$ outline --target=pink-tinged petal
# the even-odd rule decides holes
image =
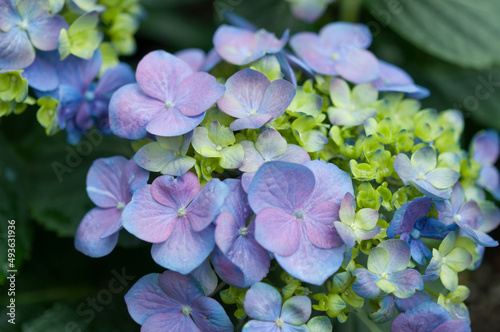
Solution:
[[[223,281],[232,286],[243,289],[251,286],[254,282],[248,282],[245,278],[243,272],[222,253],[221,250],[216,247],[212,253],[210,258],[217,274]]]
[[[347,80],[356,84],[371,82],[379,76],[379,67],[377,58],[370,51],[364,50],[351,50],[347,52],[346,56],[343,60],[338,62],[335,68],[339,75]]]
[[[221,57],[228,62],[239,65],[243,65],[253,61],[253,53],[257,45],[257,39],[253,32],[248,30],[226,25],[222,25],[216,30],[213,39],[214,48]]]
[[[202,264],[191,272],[191,275],[202,285],[204,292],[207,296],[213,293],[217,287],[218,283],[218,279],[216,274],[212,268],[210,264],[210,260],[207,258]]]
[[[353,281],[352,287],[353,291],[359,296],[369,299],[375,298],[382,292],[377,285],[376,282],[380,280],[380,277],[364,268],[357,268],[351,273],[355,278],[354,283]]]
[[[312,244],[319,248],[326,249],[341,246],[344,242],[338,233],[335,227],[334,222],[339,219],[338,215],[340,207],[337,203],[326,201],[319,204],[311,210],[306,213],[304,221],[306,230],[308,237]]]
[[[334,164],[318,160],[311,160],[302,164],[313,172],[315,179],[315,188],[308,201],[309,207],[313,207],[318,204],[325,201],[331,201],[339,205],[344,197],[346,193],[354,193],[351,179],[349,174],[341,170]]]
[[[285,30],[282,36],[279,40],[276,38],[275,34],[267,31],[263,29],[259,29],[255,34],[257,41],[257,46],[252,57],[252,61],[254,61],[266,54],[273,54],[279,52],[286,44],[288,40],[289,36],[289,30]]]
[[[109,109],[109,118],[111,131],[117,136],[130,139],[138,139],[146,136],[146,126],[151,119],[163,112],[167,112],[163,103],[144,94],[137,84],[129,84],[122,87],[115,92],[110,100]]]
[[[307,161],[310,161],[310,157],[308,153],[301,147],[297,145],[291,144],[287,144],[287,149],[285,153],[274,160],[289,162],[292,162],[301,164]]]
[[[128,203],[132,194],[141,186],[147,184],[149,177],[149,172],[143,169],[136,164],[134,160],[129,160],[124,166],[122,170],[121,181],[122,196],[123,202]]]
[[[335,68],[336,64],[336,60],[333,59],[318,36],[319,35],[309,32],[304,32],[294,35],[290,40],[290,45],[294,51],[304,62],[311,67],[311,69],[318,73],[326,75],[337,75],[337,72]]]
[[[191,306],[198,297],[205,295],[202,285],[191,275],[185,275],[172,271],[164,271],[158,278],[158,283],[163,292],[169,297],[175,300],[181,304]]]
[[[495,240],[490,236],[482,231],[476,230],[469,226],[464,224],[464,225],[459,224],[460,228],[464,230],[475,242],[482,246],[487,247],[495,247],[499,245],[498,241]]]
[[[236,118],[243,118],[247,116],[248,116],[248,110],[236,99],[229,97],[221,97],[217,102],[217,104],[220,110],[229,115]]]
[[[142,240],[153,243],[159,243],[168,239],[171,235],[176,224],[184,222],[179,217],[176,209],[158,203],[153,197],[151,193],[152,185],[144,185],[135,191],[132,201],[128,204],[123,211],[122,218],[123,227],[129,232]]]
[[[373,82],[377,87],[378,91],[394,91],[407,93],[411,93],[422,94],[421,98],[425,98],[425,93],[423,93],[423,88],[416,85],[411,77],[405,71],[400,68],[396,66],[381,60],[377,60],[379,61],[379,77]]]
[[[258,243],[271,252],[283,256],[288,256],[294,253],[299,247],[300,236],[299,234],[301,226],[299,223],[304,221],[299,221],[291,214],[277,208],[269,207],[259,211],[255,219],[255,238]]]
[[[243,326],[242,332],[282,332],[282,328],[277,327],[275,323],[270,321],[250,320]]]
[[[386,280],[396,287],[396,290],[392,291],[394,295],[399,298],[408,298],[415,294],[416,290],[422,290],[424,286],[422,279],[418,271],[413,269],[408,269],[403,271],[397,272],[388,276]]]
[[[482,187],[491,193],[496,200],[500,200],[500,175],[498,169],[494,166],[487,165],[482,167],[478,181],[477,180],[478,185]]]
[[[185,315],[181,312],[172,313],[170,312],[164,312],[155,314],[148,317],[144,322],[141,327],[141,332],[157,332],[161,331],[182,332],[203,332],[195,324],[189,316]]]
[[[264,159],[260,153],[259,153],[255,147],[254,142],[248,141],[242,141],[238,143],[243,147],[244,151],[244,156],[243,165],[238,169],[243,172],[248,172],[252,173],[257,171],[260,166],[264,163]]]
[[[450,320],[450,314],[441,306],[431,301],[427,301],[404,313],[402,313],[395,318],[391,325],[391,332],[399,332],[432,331],[438,326]]]
[[[224,85],[216,81],[215,77],[206,73],[198,72],[189,76],[181,82],[176,94],[174,103],[176,108],[183,114],[190,117],[197,116],[201,114],[213,106],[219,98],[221,98],[224,93],[225,89]]]
[[[430,295],[427,291],[423,290],[425,291],[418,291],[412,296],[408,298],[404,299],[396,299],[395,303],[396,307],[399,311],[404,312],[412,309],[420,304],[429,300],[430,300]]]
[[[249,205],[247,195],[242,186],[241,180],[237,179],[227,179],[223,181],[229,188],[230,192],[225,199],[225,204],[221,207],[221,211],[226,211],[230,212],[235,216],[238,227],[244,227],[246,224],[248,219],[252,213],[252,211]]]
[[[351,49],[365,49],[370,46],[372,39],[371,33],[367,25],[361,24],[357,24],[345,22],[336,22],[325,25],[320,31],[319,35],[324,44],[329,48],[338,50]]]
[[[355,232],[356,238],[362,240],[368,240],[374,238],[381,230],[382,229],[381,226],[377,225],[373,230],[368,231],[360,229],[356,229]]]
[[[454,320],[443,323],[432,330],[432,332],[469,332],[471,331],[470,322],[461,320]]]
[[[334,224],[338,234],[341,238],[344,243],[350,248],[354,248],[356,239],[354,231],[348,226],[338,221],[335,221]]]
[[[497,161],[499,154],[500,147],[499,146],[500,139],[498,133],[494,130],[485,130],[476,134],[473,139],[471,145],[471,149],[475,160],[484,165],[493,165]]]
[[[196,48],[188,48],[190,49],[185,49],[175,53],[175,56],[188,64],[194,72],[197,72],[202,71],[202,66],[205,59],[205,53],[203,50]]]
[[[271,115],[273,119],[277,118],[285,111],[292,101],[296,93],[294,86],[289,82],[285,80],[281,79],[277,79],[269,84],[269,85],[266,89],[259,107],[257,112],[260,114],[267,114]]]
[[[404,154],[400,153],[396,157],[394,161],[394,169],[398,175],[405,184],[406,185],[408,185],[409,181],[417,179],[418,177],[417,173],[413,167],[409,158]]]
[[[214,299],[203,296],[196,299],[193,304],[191,315],[197,326],[203,331],[231,332],[234,331],[234,327],[221,304]]]
[[[377,246],[386,249],[389,253],[390,259],[384,271],[387,273],[393,273],[404,270],[406,269],[410,261],[411,253],[409,244],[404,241],[396,239],[392,239],[384,241]]]
[[[275,255],[276,260],[282,268],[292,276],[305,282],[320,286],[339,269],[344,258],[345,246],[341,246],[336,248],[326,249],[321,249],[311,244],[304,230],[302,230],[301,235],[299,248],[291,256],[283,256]]]
[[[117,222],[120,223],[121,211],[114,208],[106,209],[94,208],[85,215],[78,227],[75,237],[75,248],[86,255],[92,257],[102,257],[110,253],[116,245],[118,240],[118,231],[111,234],[105,234],[108,236],[103,236],[111,226]]]
[[[314,173],[306,167],[299,164],[277,161],[273,161],[264,164],[257,172],[248,190],[248,197],[250,205],[255,213],[259,213],[263,209],[269,207],[276,207],[288,211],[292,214],[295,210],[300,209],[313,192],[315,185]]]
[[[339,220],[348,225],[352,225],[354,221],[355,217],[355,205],[354,196],[350,193],[346,193],[341,202],[339,213]]]
[[[301,1],[291,4],[291,10],[294,16],[305,22],[312,23],[314,22],[325,12],[327,4],[335,0],[330,0],[325,3],[317,1]]]
[[[196,196],[200,191],[200,184],[197,176],[194,173],[188,172],[180,177],[175,178],[167,175],[160,176],[153,181],[151,189],[151,194],[156,201],[166,206],[177,209],[182,208],[186,208],[188,205]]]
[[[57,49],[57,45],[60,32],[63,29],[68,29],[68,25],[66,21],[61,15],[55,15],[50,17],[45,17],[31,21],[29,22],[28,29],[28,33],[32,43],[38,49],[45,51],[49,51]]]
[[[452,191],[451,203],[454,211],[452,212],[457,213],[462,205],[466,200],[465,192],[463,187],[461,183],[458,182],[453,186]]]
[[[31,65],[35,58],[35,51],[25,31],[23,31],[16,27],[14,27],[6,32],[0,31],[0,68],[5,69],[22,69]]]
[[[299,325],[304,324],[310,319],[312,309],[311,308],[312,304],[310,299],[306,296],[293,296],[284,302],[282,309],[281,316],[284,322],[294,325]]]
[[[94,204],[102,208],[116,208],[118,203],[121,202],[125,204],[129,202],[122,202],[121,178],[123,168],[127,162],[127,159],[121,156],[117,156],[113,157],[96,159],[91,166],[87,175],[86,184],[87,194]]]
[[[201,190],[197,196],[187,208],[187,216],[194,231],[198,232],[204,229],[214,221],[225,201],[226,196],[229,194],[229,187],[223,182],[218,179],[211,179]]]
[[[225,84],[226,89],[224,97],[235,99],[238,103],[239,102],[247,114],[252,110],[257,111],[263,100],[266,90],[271,83],[269,79],[265,75],[258,71],[249,68],[238,71],[228,79]],[[222,111],[226,112],[225,108],[221,108]],[[231,115],[233,114],[229,113],[227,114]]]
[[[454,218],[455,212],[451,203],[450,200],[442,200],[440,201],[434,201],[434,205],[438,213],[438,217],[439,221],[446,225],[450,225],[454,223]],[[452,194],[452,198],[453,200],[453,196]]]
[[[169,137],[183,135],[189,132],[195,128],[201,123],[205,116],[205,112],[197,116],[191,117],[183,115],[177,108],[172,108],[160,113],[157,116],[152,118],[150,122],[146,125],[146,130],[153,135]]]
[[[142,325],[147,318],[153,315],[160,313],[171,312],[171,314],[181,314],[182,304],[167,296],[160,287],[158,281],[160,274],[158,273],[152,273],[142,277],[132,286],[125,296],[125,300],[129,313],[133,320]]]
[[[242,186],[245,192],[248,192],[248,190],[253,179],[256,173],[254,172],[252,173],[245,173],[243,174],[241,179],[242,183]]]
[[[244,118],[234,120],[230,125],[230,129],[234,131],[236,131],[246,129],[257,129],[261,127],[265,124],[272,120],[272,116],[268,114],[254,114],[256,115],[246,117]]]
[[[201,71],[207,72],[209,71],[223,60],[222,59],[221,57],[213,47],[207,54],[204,62],[200,70]]]
[[[214,235],[214,226],[211,225],[200,232],[194,232],[189,223],[183,222],[178,222],[171,235],[165,242],[154,244],[152,247],[152,256],[156,263],[168,269],[184,274],[190,273],[202,263],[209,255],[215,246]]]
[[[218,215],[216,222],[215,235],[215,240],[218,247],[224,254],[227,254],[236,239],[239,235],[239,228],[237,224],[237,220],[232,213],[225,211]]]
[[[483,217],[478,205],[475,201],[468,201],[463,204],[457,214],[460,216],[460,221],[456,221],[460,225],[467,225],[474,229],[478,229],[481,226]]]
[[[164,102],[173,102],[181,82],[193,73],[188,64],[171,54],[162,50],[158,50],[148,53],[139,63],[136,72],[136,78],[139,85],[146,95]]]
[[[257,282],[250,287],[245,296],[244,305],[245,311],[250,318],[272,322],[279,318],[282,305],[282,299],[280,293],[272,286],[268,284],[260,282]]]
[[[124,63],[120,63],[106,70],[100,78],[98,82],[94,91],[95,97],[97,99],[108,100],[115,91],[119,88],[127,84],[134,83],[135,79],[134,74],[131,68],[128,64]]]

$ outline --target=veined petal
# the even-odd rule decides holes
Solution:
[[[317,34],[309,32],[302,32],[294,35],[290,40],[290,45],[295,53],[311,67],[311,69],[318,73],[326,75],[336,75],[338,74],[335,68],[336,64],[336,60],[331,57],[330,50],[326,48],[323,42]]]
[[[431,146],[425,146],[420,148],[413,153],[411,157],[411,162],[414,167],[417,174],[421,173],[426,174],[431,171],[435,169],[437,164],[436,153]]]
[[[359,296],[365,298],[371,299],[372,298],[376,298],[381,292],[379,288],[376,283],[380,280],[380,277],[364,268],[357,268],[351,273],[355,278],[354,283],[353,281],[352,287],[353,291]]]
[[[63,29],[68,29],[68,25],[66,21],[62,16],[58,15],[42,17],[29,22],[28,29],[28,33],[32,43],[38,49],[45,51],[49,51],[57,49],[57,45],[60,32]]]
[[[116,157],[105,158],[101,158],[94,161],[88,172],[86,182],[87,188],[87,194],[94,204],[102,208],[116,208],[118,203],[122,200],[121,178],[123,168],[127,162],[127,159],[121,156],[114,156]],[[124,204],[129,203],[128,202],[121,202]]]
[[[216,289],[218,284],[218,280],[217,275],[212,268],[210,264],[210,260],[207,258],[203,263],[191,272],[191,275],[200,283],[203,288],[205,294],[208,295],[212,294]]]
[[[274,160],[279,157],[283,155],[287,150],[287,141],[283,138],[279,132],[273,129],[266,129],[259,135],[255,143],[255,149],[259,152],[263,159],[267,161]]]
[[[304,226],[299,225],[300,221],[296,220],[293,215],[277,208],[269,207],[260,211],[255,218],[255,237],[257,242],[269,251],[282,256],[288,256],[293,254],[298,249],[300,240],[300,229]]]
[[[411,180],[416,180],[418,176],[409,158],[404,154],[400,153],[396,157],[394,161],[394,169],[403,182],[407,185]]]
[[[423,289],[424,285],[421,277],[418,271],[413,269],[409,269],[391,274],[388,276],[387,280],[393,284],[396,288],[392,293],[397,297],[402,298],[406,298],[410,297],[415,294],[415,291]]]
[[[184,79],[180,84],[175,97],[175,107],[183,114],[191,117],[200,115],[214,105],[219,98],[224,94],[225,88],[222,84],[216,81],[215,77],[206,73],[199,72],[191,75]]]
[[[239,65],[243,65],[253,61],[253,53],[257,45],[257,39],[254,34],[254,33],[246,29],[226,25],[222,25],[216,30],[213,39],[214,48],[221,57],[228,62]]]
[[[194,300],[201,296],[205,295],[201,284],[191,275],[183,275],[173,271],[164,271],[158,278],[158,283],[161,288],[166,295],[183,305],[187,305],[191,306]]]
[[[237,131],[245,129],[257,129],[261,127],[265,124],[272,120],[272,116],[269,114],[255,114],[255,115],[242,118],[234,120],[230,125],[230,129],[234,131]]]
[[[273,322],[267,321],[253,320],[249,320],[243,327],[242,332],[278,332],[282,332],[282,328],[280,331],[280,328],[276,326],[277,325]]]
[[[335,221],[334,223],[338,234],[341,238],[344,243],[350,248],[353,248],[355,245],[356,237],[354,231],[348,226],[339,221]]]
[[[334,221],[338,219],[339,205],[330,201],[326,201],[321,203],[306,213],[304,220],[306,230],[308,237],[312,244],[319,248],[326,249],[339,246],[343,244],[342,238],[338,234],[334,224]]]
[[[293,296],[285,301],[282,306],[281,317],[285,323],[288,323],[294,325],[301,325],[306,323],[309,319],[311,315],[311,300],[306,296]]]
[[[35,58],[35,51],[25,31],[23,31],[16,27],[14,27],[6,32],[0,31],[0,68],[9,69],[22,69],[31,65]]]
[[[230,332],[234,331],[234,327],[221,304],[214,299],[204,296],[200,296],[193,302],[191,315],[198,328],[204,331]]]
[[[159,136],[165,136],[167,137],[183,135],[191,131],[199,125],[203,120],[205,116],[205,112],[199,115],[193,117],[185,116],[177,108],[172,108],[168,110],[164,109],[156,114],[146,125],[146,130],[150,133]]]
[[[201,190],[196,197],[187,208],[186,212],[194,231],[198,232],[204,229],[214,221],[224,202],[226,197],[229,193],[229,189],[226,184],[218,179],[211,179]],[[192,174],[191,172],[186,174]]]
[[[395,318],[391,325],[391,332],[402,332],[425,331],[434,331],[435,328],[451,319],[450,314],[441,306],[431,301],[427,301],[404,313],[402,313]]]
[[[500,139],[498,133],[494,130],[485,130],[480,132],[479,132],[474,136],[471,144],[471,148],[473,155],[474,159],[483,165],[493,165],[497,160],[500,152],[499,143]]]
[[[176,210],[180,208],[186,208],[188,205],[196,196],[200,191],[200,184],[198,178],[194,173],[189,172],[182,176],[175,178],[171,176],[164,175],[159,177],[154,180],[151,186],[151,192],[152,196],[155,200],[163,205],[170,207]]]
[[[387,250],[390,255],[390,259],[384,270],[387,273],[393,273],[404,270],[406,269],[410,261],[410,256],[411,256],[409,244],[404,241],[400,240],[393,239],[389,239],[379,244],[377,247],[383,248]]]
[[[266,89],[262,98],[262,100],[257,111],[260,114],[268,114],[272,116],[272,119],[276,119],[285,111],[292,101],[296,93],[295,89],[291,83],[285,80],[281,79],[277,79],[269,84]]]
[[[193,321],[189,316],[185,315],[181,312],[177,312],[173,313],[169,312],[164,312],[155,314],[148,317],[144,322],[141,327],[141,331],[146,332],[150,332],[166,330],[174,332],[201,332],[201,330],[197,327]]]
[[[365,49],[370,46],[372,39],[371,33],[367,25],[344,22],[335,22],[326,25],[321,29],[319,34],[322,41],[330,47],[332,48],[339,49],[348,47],[351,48]]]
[[[342,61],[338,61],[335,67],[337,73],[347,80],[356,84],[366,83],[371,82],[379,76],[379,64],[377,59],[371,51],[355,49],[346,52],[345,57]]]
[[[252,285],[245,295],[244,308],[249,317],[255,319],[272,322],[279,318],[282,304],[282,299],[280,294],[273,286],[260,282],[259,282]]]
[[[461,174],[450,168],[437,168],[427,173],[425,177],[426,181],[438,189],[445,189],[451,187],[458,181]]]

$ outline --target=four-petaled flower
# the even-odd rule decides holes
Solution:
[[[234,328],[223,308],[216,300],[206,296],[201,284],[191,275],[184,275],[171,271],[166,271],[161,274],[155,273],[148,274],[135,283],[125,296],[125,300],[131,317],[141,326],[141,331],[146,332],[166,331],[173,332],[231,332]]]
[[[131,139],[138,139],[144,137],[147,132],[159,136],[175,136],[182,135],[192,130],[201,123],[207,110],[212,107],[215,103],[224,93],[224,86],[208,73],[196,72],[186,63],[173,55],[164,51],[154,51],[146,55],[139,63],[136,72],[137,84],[129,84],[119,89],[112,97],[109,108],[110,124],[112,132],[118,136]]]
[[[311,315],[311,300],[306,296],[294,296],[285,301],[282,306],[282,298],[278,291],[272,286],[261,282],[252,285],[245,295],[244,306],[245,311],[252,320],[248,321],[244,326],[242,332],[272,331],[289,332],[308,332],[309,330],[305,324]]]
[[[76,249],[85,254],[92,257],[101,257],[110,253],[114,248],[118,240],[118,232],[122,226],[122,212],[126,205],[130,202],[133,192],[141,186],[147,183],[149,177],[149,173],[138,166],[132,161],[120,156],[97,159],[91,166],[87,175],[87,193],[93,203],[98,205],[85,215],[78,228],[75,237],[75,245]]]
[[[166,175],[156,178],[151,185],[144,185],[135,192],[132,200],[125,209],[122,218],[125,229],[142,240],[153,243],[152,252],[153,259],[160,265],[171,270],[185,274],[191,272],[203,262],[214,248],[214,221],[229,190],[226,185],[217,179],[210,180],[200,191],[200,182],[195,174],[189,172],[178,178]]]

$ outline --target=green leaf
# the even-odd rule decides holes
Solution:
[[[388,25],[403,37],[419,48],[437,57],[464,67],[477,68],[486,68],[494,64],[500,63],[500,44],[494,42],[498,37],[498,31],[500,31],[500,21],[497,16],[500,11],[500,3],[496,1],[482,0],[473,1],[463,0],[421,0],[417,1],[409,0],[400,0],[395,6],[392,0],[372,0],[364,2],[371,10],[370,12],[379,20],[382,26]]]

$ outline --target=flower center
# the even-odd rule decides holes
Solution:
[[[125,205],[126,204],[122,202],[118,202],[116,208],[121,211],[122,210],[124,209]]]
[[[386,279],[388,276],[389,275],[385,272],[384,272],[380,275],[381,279]]]
[[[331,55],[331,59],[336,60],[340,59],[339,58],[339,54],[335,52],[334,51]]]
[[[249,116],[252,116],[256,114],[257,112],[257,110],[253,109],[252,108],[249,112]]]
[[[221,151],[222,150],[222,146],[218,145],[217,145],[215,149],[217,150],[215,151]]]
[[[410,234],[413,239],[419,239],[420,235],[420,231],[417,229],[413,229],[411,233]]]
[[[457,223],[461,221],[462,219],[462,217],[460,215],[456,214],[454,216],[454,221]]]
[[[423,180],[421,181],[425,180],[425,173],[422,172],[418,174],[418,180]]]
[[[187,316],[188,315],[189,315],[191,311],[191,307],[189,306],[184,305],[183,307],[182,305],[182,313]]]
[[[28,28],[28,23],[27,19],[24,19],[24,20],[18,23],[18,28],[24,31],[26,31]]]
[[[90,101],[89,102],[94,100],[95,96],[94,92],[90,91],[86,91],[85,96],[86,101]]]
[[[186,210],[183,208],[179,208],[177,214],[178,212],[178,217],[182,217],[186,216]]]
[[[294,212],[294,217],[298,220],[302,220],[304,219],[304,215],[303,211],[299,210],[298,210]]]
[[[278,327],[282,327],[284,323],[284,321],[280,318],[279,318],[275,321],[275,325]]]
[[[243,227],[239,229],[239,232],[240,236],[247,236],[248,234],[248,229],[245,227]]]
[[[165,107],[167,110],[173,108],[175,106],[173,102],[171,101],[166,101],[165,103]]]

